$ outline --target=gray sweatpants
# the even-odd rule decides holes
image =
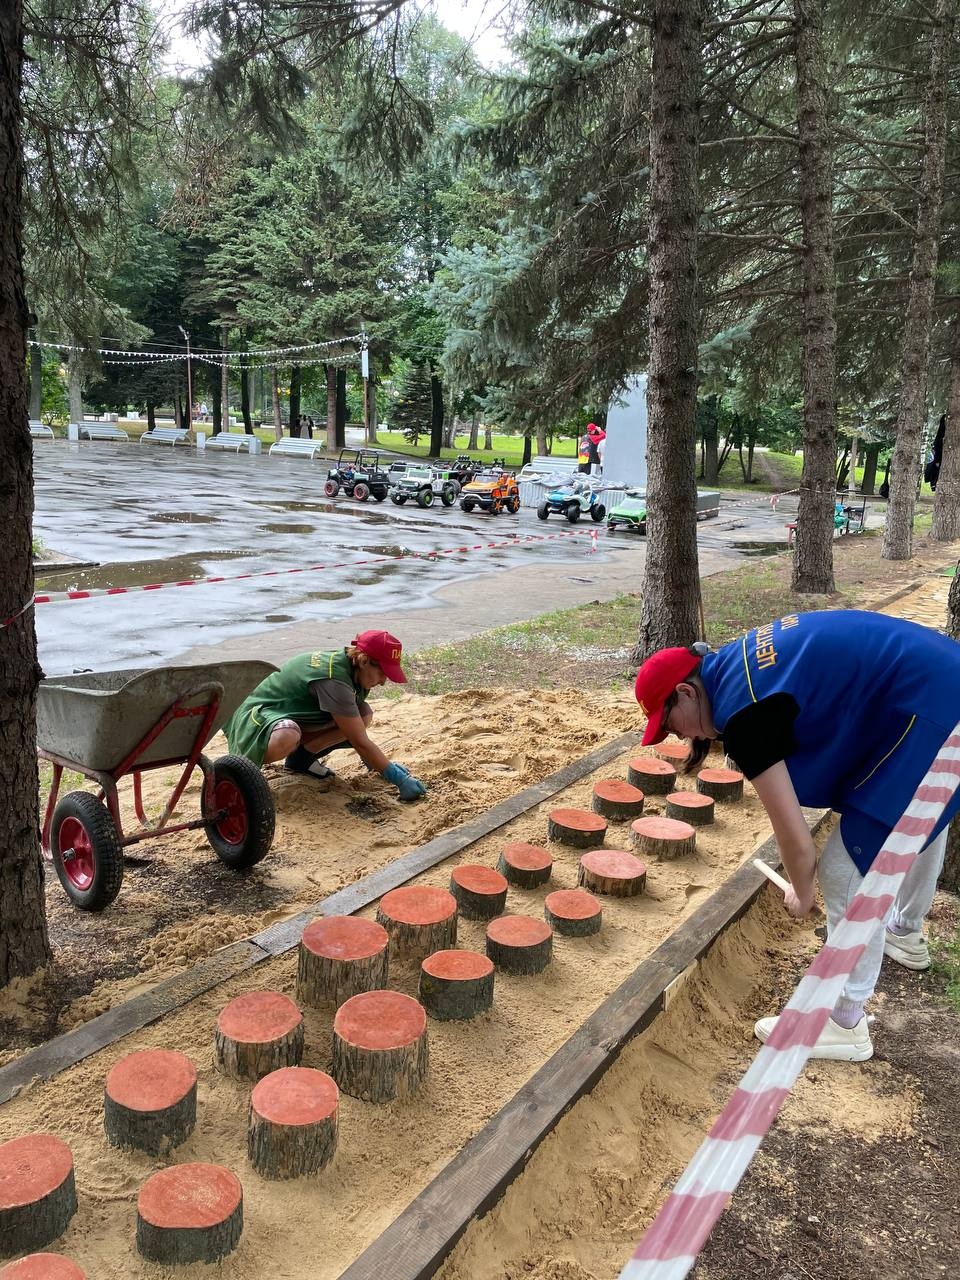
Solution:
[[[943,830],[921,853],[905,878],[887,921],[912,931],[918,931],[932,904],[946,849],[947,831]],[[819,860],[818,877],[827,912],[828,939],[842,918],[849,903],[859,890],[863,878],[842,843],[839,822],[829,837]],[[879,976],[883,955],[885,928],[879,928],[862,954],[844,987],[843,996],[852,1001],[863,1002],[872,996]]]

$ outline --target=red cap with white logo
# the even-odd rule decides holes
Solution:
[[[359,634],[353,641],[354,646],[371,658],[380,666],[389,680],[396,683],[406,683],[406,677],[401,667],[402,646],[400,641],[390,633],[382,630],[369,630]]]

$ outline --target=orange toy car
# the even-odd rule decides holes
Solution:
[[[498,468],[481,470],[463,489],[460,500],[461,509],[469,514],[476,506],[493,514],[498,514],[505,510],[513,514],[520,510],[520,498],[518,485],[515,476]]]

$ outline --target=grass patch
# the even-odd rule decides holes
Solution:
[[[932,968],[944,981],[944,996],[960,1014],[960,930],[956,930],[951,939],[931,937],[931,946]]]
[[[493,450],[467,449],[468,436],[459,437],[453,447],[441,450],[441,459],[453,460],[462,453],[469,452],[471,457],[485,461],[503,458],[508,467],[519,467],[522,462],[524,440],[521,436],[492,435]],[[401,433],[378,430],[378,446],[413,456],[426,458],[429,454],[429,441],[413,446]],[[565,438],[554,440],[551,456],[570,458],[576,456],[577,441]]]

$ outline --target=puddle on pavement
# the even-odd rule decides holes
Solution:
[[[269,623],[282,623],[295,621],[294,615],[282,614],[265,614],[262,620]]]
[[[268,523],[260,526],[263,531],[272,533],[283,534],[313,534],[317,532],[315,525],[307,524]]]
[[[324,600],[333,601],[350,598],[354,593],[350,591],[333,591],[329,592],[311,592],[303,597],[305,601],[320,601]]]
[[[200,524],[212,524],[220,522],[220,517],[196,512],[164,512],[151,514],[147,517],[151,522]]]
[[[140,586],[153,583],[178,581],[211,576],[210,561],[189,557],[174,557],[167,559],[148,561],[114,563],[78,572],[68,581],[63,573],[56,574],[56,581],[50,584],[50,590],[86,590]],[[253,556],[255,552],[244,550],[216,552],[216,561]],[[45,587],[45,579],[38,575],[37,586]]]
[[[789,544],[784,541],[735,541],[730,544],[731,548],[738,551],[745,556],[769,556],[787,550]]]

